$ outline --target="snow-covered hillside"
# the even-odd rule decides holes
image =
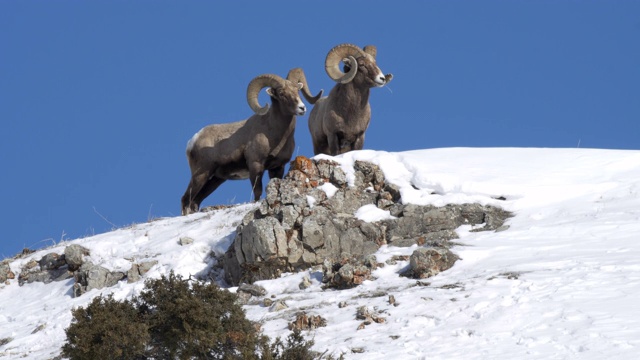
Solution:
[[[288,335],[287,324],[299,310],[327,318],[327,326],[305,334],[316,342],[314,349],[353,359],[598,359],[633,359],[640,351],[640,162],[640,151],[597,150],[593,149],[451,148],[394,153],[361,150],[335,158],[349,175],[354,160],[364,160],[379,164],[388,180],[400,186],[403,203],[440,205],[473,202],[500,206],[514,213],[505,232],[470,232],[470,226],[458,229],[461,245],[451,249],[462,258],[453,268],[429,279],[429,286],[418,286],[414,280],[397,276],[407,261],[375,270],[376,279],[350,290],[321,290],[321,271],[284,275],[281,279],[258,282],[272,295],[286,302],[288,309],[273,312],[261,305],[245,305],[249,319],[264,322],[263,329],[271,337]],[[245,204],[232,208],[182,217],[162,219],[87,238],[69,241],[9,263],[16,275],[24,264],[49,252],[62,252],[65,246],[75,242],[91,250],[90,261],[113,270],[127,271],[133,261],[153,259],[159,262],[146,276],[155,278],[172,270],[184,275],[199,273],[214,264],[211,252],[222,253],[232,242],[236,225],[255,204]],[[20,287],[15,279],[0,287],[0,339],[11,340],[0,348],[0,359],[47,359],[58,355],[65,338],[64,331],[71,319],[70,308],[86,305],[94,295],[113,293],[118,300],[140,292],[143,283],[127,284],[125,280],[111,288],[92,291],[77,298],[72,297],[73,280],[45,284],[33,283]],[[356,330],[361,322],[354,316],[361,305],[379,313],[386,321]],[[394,255],[410,255],[415,248],[384,247],[376,254],[380,263]],[[305,274],[311,278],[313,286],[301,291],[298,285]],[[182,236],[194,239],[193,244],[182,246],[177,242]],[[396,306],[389,304],[388,295],[395,296]]]

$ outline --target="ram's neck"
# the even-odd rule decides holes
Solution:
[[[265,120],[268,120],[269,128],[274,130],[276,132],[282,134],[290,132],[291,129],[295,128],[295,124],[296,120],[295,115],[288,114],[283,112],[281,107],[278,101],[272,99],[272,103],[270,111],[265,115]]]
[[[332,95],[335,100],[336,109],[340,109],[344,113],[358,114],[367,108],[370,92],[370,88],[366,87],[358,87],[353,82],[345,84],[337,84],[332,91],[331,97]]]

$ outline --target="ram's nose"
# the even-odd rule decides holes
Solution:
[[[385,85],[387,81],[387,79],[382,71],[378,68],[378,72],[374,79],[374,81],[376,84],[376,86],[380,87]]]
[[[300,105],[299,107],[298,105],[297,111],[298,115],[304,115],[306,112],[306,106],[304,105]]]

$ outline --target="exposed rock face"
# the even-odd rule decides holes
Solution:
[[[300,312],[296,314],[296,319],[288,324],[289,330],[311,330],[316,329],[320,327],[327,327],[327,320],[319,315],[313,315],[309,316],[304,312]]]
[[[127,273],[127,282],[130,283],[136,282],[140,280],[142,276],[144,276],[153,266],[157,265],[158,261],[157,260],[148,261],[139,263],[134,263],[131,268]]]
[[[121,272],[112,272],[101,266],[95,265],[89,262],[85,262],[75,273],[75,282],[73,289],[74,296],[77,297],[93,289],[98,289],[112,286],[125,277],[125,273]]]
[[[14,279],[15,275],[11,270],[8,262],[0,262],[0,283],[4,283],[6,281],[10,279]]]
[[[74,278],[73,294],[77,297],[90,290],[112,286],[127,276],[129,282],[139,281],[157,262],[156,260],[132,264],[131,268],[127,273],[116,271],[112,271],[85,261],[84,257],[90,255],[89,249],[76,244],[65,247],[63,255],[53,252],[46,254],[39,260],[30,260],[21,268],[18,278],[18,282],[20,286],[27,283],[38,282],[49,283],[53,281],[59,281]],[[0,283],[12,278],[16,277],[10,270],[7,263],[0,263]]]
[[[356,160],[354,167],[355,171],[354,186],[348,186],[347,177],[337,163],[326,160],[315,161],[304,157],[298,157],[291,163],[291,169],[284,179],[272,179],[266,187],[266,196],[257,210],[246,215],[239,227],[233,244],[223,258],[226,279],[231,285],[279,277],[281,273],[300,270],[323,264],[325,260],[332,264],[346,264],[351,259],[365,257],[376,252],[381,245],[408,246],[415,245],[437,247],[447,247],[451,239],[458,238],[455,229],[464,224],[486,224],[479,230],[496,230],[502,226],[509,213],[495,207],[476,204],[450,205],[439,208],[431,206],[403,205],[400,201],[400,192],[397,187],[385,181],[384,175],[377,165]],[[373,205],[382,211],[389,211],[387,219],[374,222],[366,222],[353,215],[364,205]]]
[[[66,247],[64,251],[65,260],[71,271],[74,271],[80,268],[83,263],[83,256],[89,256],[89,250],[77,244],[73,244]]]
[[[22,268],[18,277],[18,281],[21,286],[27,283],[38,282],[49,283],[53,281],[61,281],[74,277],[74,272],[78,270],[83,262],[83,256],[89,255],[88,249],[76,244],[66,247],[63,254],[52,252],[44,255],[39,261],[31,260]]]
[[[323,267],[323,277],[322,281],[325,288],[345,289],[354,287],[361,284],[366,280],[371,279],[371,271],[376,269],[378,265],[375,260],[375,256],[371,255],[357,260],[353,259],[340,263],[330,262],[329,260],[325,260]]]
[[[414,251],[410,258],[410,265],[408,270],[402,274],[404,276],[421,279],[430,277],[435,275],[452,267],[459,257],[451,252],[449,249],[442,247],[434,247],[430,248],[421,248]]]
[[[66,262],[64,255],[60,255],[56,253],[49,253],[42,257],[39,261],[31,260],[22,268],[17,280],[21,286],[27,283],[38,282],[49,283],[53,281],[61,281],[71,278],[73,275]]]

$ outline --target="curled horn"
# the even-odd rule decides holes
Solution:
[[[268,103],[263,107],[261,107],[258,101],[258,95],[261,89],[268,86],[273,87],[282,86],[285,80],[276,75],[270,74],[264,74],[258,76],[252,80],[249,84],[247,88],[247,101],[249,105],[254,112],[259,115],[263,115],[267,113],[269,109],[269,105]]]
[[[363,50],[364,52],[370,55],[375,59],[377,55],[377,50],[376,46],[372,45],[368,45],[363,48]]]
[[[325,61],[325,69],[330,78],[337,82],[344,84],[353,80],[357,72],[357,63],[355,58],[366,54],[357,46],[350,44],[341,44],[330,50]],[[339,67],[340,61],[344,61],[349,59],[350,70],[346,73],[342,72]]]
[[[324,90],[321,90],[314,98],[311,94],[304,72],[302,68],[295,68],[289,71],[286,79],[296,84],[301,83],[303,85],[301,89],[302,93],[308,102],[312,105],[316,103],[318,99],[322,96]]]

